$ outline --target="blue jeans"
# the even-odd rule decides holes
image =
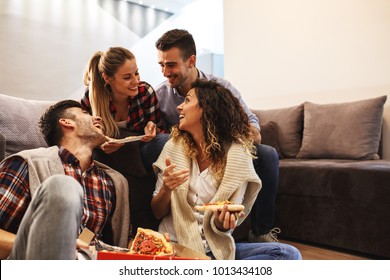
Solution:
[[[257,159],[254,159],[254,165],[256,172],[262,181],[262,188],[257,197],[250,214],[251,218],[252,231],[257,235],[261,235],[269,232],[274,227],[275,213],[275,201],[279,183],[279,159],[276,150],[270,146],[259,144],[261,145],[256,145],[257,151]]]
[[[148,173],[152,171],[152,165],[158,158],[165,144],[168,140],[169,138],[169,134],[165,133],[160,133],[162,134],[157,134],[157,135],[152,141],[145,143],[142,144],[141,149],[141,155],[145,169]]]
[[[35,260],[76,259],[76,240],[83,212],[83,189],[79,183],[72,177],[64,175],[53,175],[43,182],[36,192],[23,218],[17,233],[14,245],[10,255],[8,259],[31,259]]]
[[[236,243],[236,254],[235,256],[236,260],[301,260],[302,257],[298,249],[290,245],[281,243],[265,242],[260,243]]]

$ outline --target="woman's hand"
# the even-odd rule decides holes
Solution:
[[[149,142],[155,138],[157,133],[157,127],[155,123],[151,121],[149,121],[145,127],[144,130],[145,136],[140,140],[144,142]]]
[[[172,191],[185,182],[189,177],[189,170],[185,169],[175,172],[174,171],[176,165],[171,163],[170,159],[168,156],[165,160],[166,167],[164,171],[159,176],[159,178],[162,174],[162,184],[160,191],[152,198],[151,205],[154,216],[159,220],[169,214],[171,210],[170,206]]]
[[[238,218],[242,217],[246,214],[242,211],[238,212],[229,212],[227,209],[227,205],[225,205],[222,210],[222,211],[215,210],[214,213],[214,219],[216,227],[221,231],[227,231],[231,229],[233,229],[237,226],[237,222]]]
[[[109,141],[112,140],[112,139],[106,136],[106,142],[100,145],[100,149],[104,151],[106,154],[110,154],[116,151],[125,144],[123,143],[113,143]]]
[[[176,165],[171,163],[170,158],[167,157],[165,161],[166,163],[167,168],[164,170],[163,175],[163,189],[172,191],[185,182],[189,177],[189,171],[188,169],[184,169],[176,172],[174,172]]]

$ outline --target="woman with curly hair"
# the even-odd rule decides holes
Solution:
[[[289,245],[280,243],[235,243],[231,233],[248,215],[261,187],[261,182],[254,169],[252,162],[254,155],[253,137],[247,117],[238,100],[229,90],[214,81],[197,80],[192,86],[185,99],[177,108],[180,113],[180,122],[172,130],[171,139],[167,142],[154,167],[158,177],[152,203],[152,210],[157,219],[162,219],[159,228],[160,232],[169,234],[171,240],[217,259],[301,259],[301,255],[297,249]],[[197,212],[194,206],[226,200],[244,205],[245,209],[237,215],[228,211],[226,206],[220,211]]]

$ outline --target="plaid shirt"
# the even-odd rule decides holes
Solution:
[[[143,134],[146,124],[150,121],[154,122],[158,128],[161,128],[161,116],[160,109],[156,94],[152,86],[145,82],[140,82],[138,86],[138,94],[133,98],[129,98],[127,99],[129,111],[127,121],[127,127],[130,131],[137,132]],[[90,104],[88,87],[81,101],[83,109],[87,111],[92,115],[92,109]],[[111,115],[115,119],[116,109],[111,99],[110,101],[109,108]]]
[[[107,221],[112,215],[115,208],[116,198],[114,184],[111,178],[102,170],[92,162],[89,168],[83,174],[80,167],[78,159],[65,148],[60,147],[59,154],[64,167],[64,171],[66,175],[74,177],[83,187],[84,191],[84,207],[80,230],[85,227],[91,230],[99,237],[104,226]],[[14,157],[4,161],[2,166],[0,166],[0,228],[16,234],[22,219],[31,201],[31,194],[29,188],[28,165],[26,161],[20,157]]]

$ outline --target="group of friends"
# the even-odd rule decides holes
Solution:
[[[173,29],[163,34],[156,42],[159,64],[166,81],[156,88],[141,80],[135,56],[126,48],[114,47],[93,54],[84,72],[85,93],[80,102],[69,100],[60,101],[50,107],[40,119],[39,125],[49,147],[23,151],[5,158],[0,165],[0,259],[76,259],[78,251],[89,247],[77,237],[86,228],[93,232],[96,239],[102,238],[104,227],[110,226],[113,246],[129,247],[130,212],[127,200],[129,190],[127,180],[118,172],[108,166],[93,159],[93,150],[99,149],[108,154],[115,153],[124,145],[109,140],[120,136],[120,128],[142,135],[141,155],[145,169],[154,171],[156,175],[156,186],[151,203],[153,213],[160,221],[159,232],[169,234],[170,241],[179,243],[216,259],[282,259],[301,259],[301,254],[295,247],[279,242],[276,237],[274,225],[275,199],[278,185],[279,171],[278,155],[273,147],[262,145],[259,121],[244,102],[238,90],[225,80],[203,72],[196,67],[196,46],[192,36],[187,30]],[[199,212],[193,209],[195,205],[226,200],[245,205],[245,210],[238,215],[227,210]],[[247,242],[235,242],[231,232],[247,217],[252,220]]]

